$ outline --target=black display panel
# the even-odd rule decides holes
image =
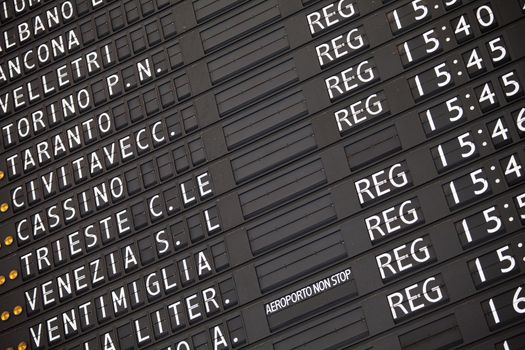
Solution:
[[[88,0],[0,0],[0,349],[259,349],[490,349],[517,350],[525,345],[525,48],[522,37],[525,26],[525,2],[518,0]]]

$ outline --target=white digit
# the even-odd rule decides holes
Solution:
[[[505,246],[501,248],[500,248],[496,251],[500,262],[508,261],[509,266],[505,268],[501,268],[501,272],[503,273],[507,273],[513,270],[515,266],[516,265],[515,260],[511,255],[504,255],[503,252],[507,250],[509,250],[509,246]]]
[[[426,17],[428,13],[428,8],[423,4],[418,4],[422,2],[422,0],[414,0],[412,3],[413,8],[416,13],[417,13],[420,9],[422,13],[420,15],[416,15],[414,19],[418,21]]]
[[[515,197],[519,210],[520,209],[525,207],[525,193],[523,193]],[[525,220],[525,214],[521,214],[520,216],[522,220]]]
[[[442,148],[442,145],[440,145],[437,147],[438,151],[443,167],[447,167],[448,165],[445,155]]]
[[[433,29],[423,33],[423,37],[425,41],[426,45],[427,44],[433,43],[433,47],[425,49],[428,54],[434,52],[439,49],[440,44],[438,39],[434,38],[429,35],[434,34],[434,30]]]
[[[492,228],[488,228],[486,232],[491,234],[497,232],[501,228],[502,222],[501,224],[501,220],[498,216],[494,215],[492,217],[489,213],[497,211],[495,207],[491,207],[483,211],[483,214],[486,222],[488,223],[492,221],[496,222],[495,223],[495,226]]]
[[[520,131],[525,132],[525,108],[522,108],[519,113],[516,122],[517,126]]]
[[[521,314],[525,313],[525,307],[520,307],[519,304],[521,303],[525,303],[525,297],[519,297],[520,292],[521,294],[522,289],[521,285],[516,291],[513,298],[513,307],[516,312]]]
[[[479,24],[484,27],[488,27],[492,25],[495,21],[494,14],[492,10],[489,6],[485,5],[483,5],[476,10],[476,16]],[[488,20],[484,19],[481,13],[483,11],[485,11],[488,16]]]
[[[455,185],[453,181],[451,181],[449,185],[454,199],[454,202],[457,204],[461,203],[460,202]]]
[[[512,175],[510,174],[515,173],[517,178],[519,178],[523,175],[521,171],[522,167],[518,162],[516,159],[515,155],[513,154],[510,158],[506,167],[505,172],[505,176]]]
[[[503,140],[507,140],[508,138],[508,129],[503,126],[503,122],[501,118],[499,118],[496,123],[496,125],[495,125],[491,136],[494,140],[494,138],[502,137]]]
[[[456,111],[457,111],[457,115],[455,117],[451,117],[448,119],[452,122],[454,122],[462,118],[463,114],[463,110],[461,106],[454,106],[453,103],[459,101],[458,97],[455,97],[445,102],[447,106],[449,112]]]
[[[499,37],[497,38],[492,40],[488,42],[490,49],[493,53],[499,50],[500,54],[500,55],[496,57],[492,58],[493,62],[498,62],[502,60],[506,57],[507,53],[507,52],[504,46],[500,45],[496,45],[497,42],[501,42],[503,38]]]
[[[494,319],[495,324],[501,323],[499,317],[497,313],[497,311],[494,304],[493,299],[490,299],[489,301],[489,305],[491,309],[492,315]]]
[[[469,68],[476,66],[477,68],[477,70],[479,70],[483,69],[483,61],[480,57],[478,53],[477,49],[473,49],[469,57],[466,67]]]
[[[472,242],[472,238],[469,227],[468,228],[467,220],[465,219],[463,219],[462,222],[463,229],[465,233],[466,238],[469,243]]]
[[[501,76],[501,79],[504,85],[504,87],[508,87],[511,85],[513,88],[510,92],[504,91],[506,96],[510,97],[514,95],[519,92],[520,88],[520,87],[519,83],[515,80],[514,79],[510,80],[510,78],[514,76],[514,72],[513,71]]]
[[[427,110],[426,113],[427,119],[429,123],[430,127],[432,131],[435,131],[436,129],[432,116],[430,110]]]
[[[495,99],[496,94],[492,91],[490,86],[487,82],[484,86],[480,95],[479,102],[481,103],[488,100],[490,103],[491,104],[495,104],[496,102],[496,97]]]
[[[462,15],[456,26],[454,33],[456,35],[462,32],[465,32],[465,36],[469,36],[471,34],[470,27],[471,27],[470,24],[468,24],[465,16],[463,15]]]
[[[399,17],[397,13],[397,10],[394,10],[393,12],[393,16],[397,27],[399,31],[402,27]]]
[[[463,134],[458,137],[458,141],[461,147],[462,148],[466,146],[470,149],[468,152],[464,153],[461,154],[462,158],[467,158],[471,156],[475,153],[476,148],[474,143],[470,141],[466,140],[466,138],[470,136],[470,133],[466,132],[468,133]]]
[[[478,190],[474,190],[474,194],[477,195],[483,194],[488,188],[488,181],[486,180],[482,177],[476,177],[480,174],[483,174],[483,169],[478,169],[469,174],[471,178],[473,184],[481,184],[481,188]]]
[[[412,62],[413,60],[410,50],[409,45],[408,47],[408,42],[405,42],[403,46],[404,48],[404,50],[408,60],[408,62]]]
[[[417,90],[418,88],[418,92],[420,96],[420,97],[424,95],[423,87],[422,86],[418,75],[416,75],[414,79],[416,84]]]
[[[479,258],[477,258],[475,259],[475,263],[480,279],[481,282],[485,282],[486,280],[486,278],[479,260]]]
[[[441,70],[444,68],[446,69],[446,63],[441,63],[441,64],[433,68],[438,78],[443,77],[445,78],[444,81],[440,82],[437,83],[438,87],[442,87],[447,85],[450,83],[451,79],[451,75],[445,70]]]

